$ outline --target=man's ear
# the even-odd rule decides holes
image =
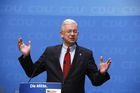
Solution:
[[[63,32],[61,30],[60,35],[62,39],[63,37]]]

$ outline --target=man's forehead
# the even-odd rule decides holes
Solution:
[[[67,26],[73,27],[77,27],[77,25],[72,23],[70,24],[64,24],[65,28]]]

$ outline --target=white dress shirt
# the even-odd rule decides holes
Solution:
[[[63,44],[61,51],[60,58],[59,59],[62,71],[63,71],[63,66],[65,53],[67,52],[67,48],[68,48],[67,46]],[[71,65],[72,63],[74,58],[76,47],[76,45],[74,45],[70,47],[69,46],[70,50],[71,60]]]

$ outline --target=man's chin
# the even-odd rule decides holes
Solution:
[[[69,45],[74,45],[75,43],[75,41],[71,41],[66,43]]]

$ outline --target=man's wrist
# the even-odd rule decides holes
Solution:
[[[99,72],[101,75],[105,75],[107,72],[108,71],[103,72],[102,73],[100,69]]]

